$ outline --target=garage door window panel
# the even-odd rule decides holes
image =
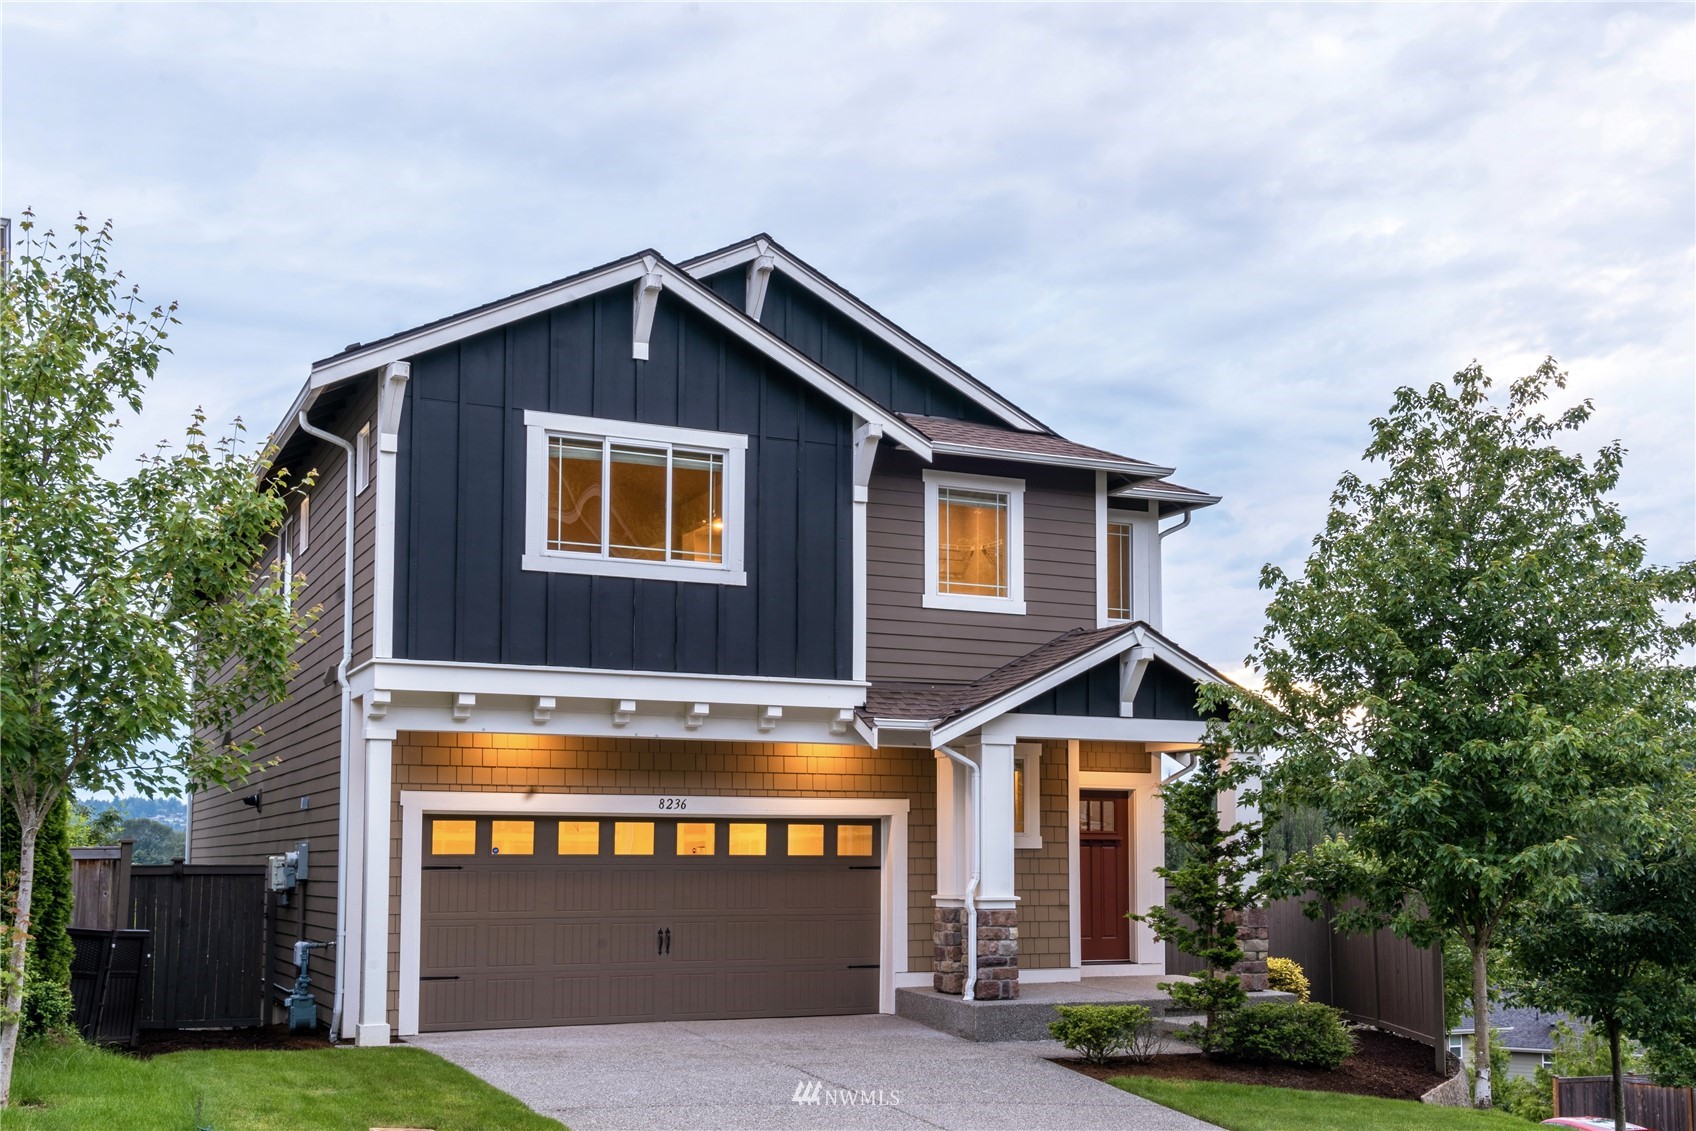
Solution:
[[[561,856],[596,856],[600,854],[600,822],[593,820],[563,820],[558,822],[557,854]]]
[[[435,856],[464,856],[475,855],[477,850],[477,822],[473,820],[437,820],[432,821],[431,834],[431,854]]]
[[[534,842],[535,826],[532,820],[493,820],[491,824],[490,851],[495,856],[529,856],[534,854]]]

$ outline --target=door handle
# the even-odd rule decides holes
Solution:
[[[671,948],[671,932],[669,928],[663,930],[664,942],[664,953],[669,955]]]
[[[656,932],[656,955],[664,955],[664,951],[665,933],[663,929],[658,929]]]

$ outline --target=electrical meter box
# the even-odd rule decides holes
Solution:
[[[274,892],[286,892],[296,887],[298,883],[308,879],[308,842],[298,842],[295,851],[267,856],[267,888]]]

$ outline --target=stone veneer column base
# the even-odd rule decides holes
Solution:
[[[1012,1000],[1019,998],[1018,963],[1018,913],[1016,909],[981,909],[976,909],[977,931],[977,978],[973,988],[975,1000]],[[937,992],[963,995],[967,968],[966,955],[967,937],[964,908],[939,906],[934,911],[934,961],[933,986]]]
[[[1234,967],[1243,989],[1249,993],[1268,990],[1269,924],[1269,912],[1263,907],[1246,909],[1237,918],[1237,938],[1245,957]]]

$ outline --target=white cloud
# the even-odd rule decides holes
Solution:
[[[1675,6],[1212,7],[5,6],[3,24],[4,211],[30,204],[61,225],[79,208],[119,220],[119,261],[151,296],[181,298],[185,323],[133,446],[175,430],[192,404],[269,428],[317,356],[651,245],[679,258],[764,228],[901,323],[1075,439],[1179,465],[1178,479],[1227,496],[1168,544],[1168,629],[1194,649],[1225,665],[1243,656],[1259,623],[1261,563],[1299,564],[1338,472],[1353,464],[1396,384],[1436,381],[1476,357],[1504,381],[1553,352],[1599,408],[1586,447],[1619,436],[1631,450],[1620,498],[1658,561],[1692,558],[1696,202],[1691,13]]]

